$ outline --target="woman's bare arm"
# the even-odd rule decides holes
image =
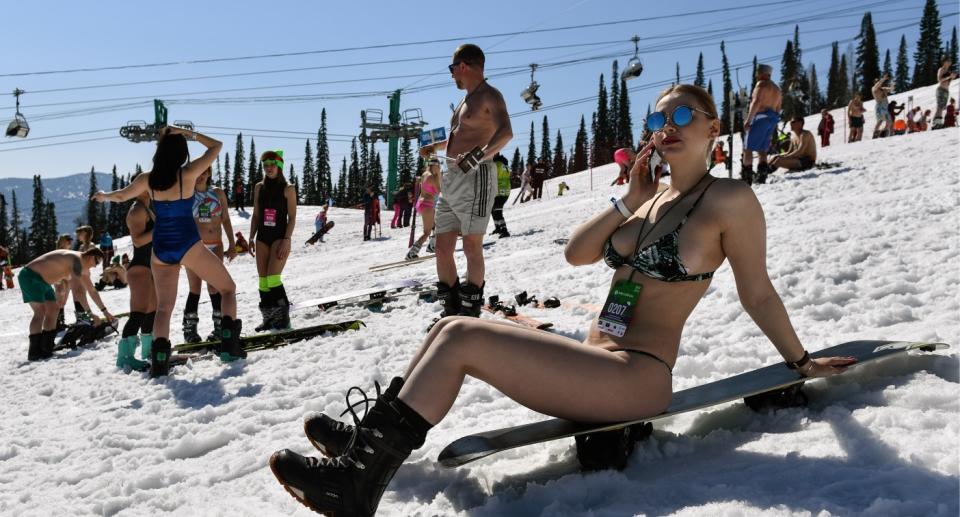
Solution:
[[[122,189],[116,191],[106,192],[98,192],[91,197],[91,200],[99,202],[111,201],[112,202],[123,202],[135,198],[148,189],[148,181],[149,173],[145,174],[141,174],[128,185]]]
[[[574,266],[591,264],[600,260],[604,242],[618,228],[629,220],[622,215],[617,208],[611,205],[575,229],[564,251],[567,262]],[[642,151],[635,161],[630,173],[628,192],[622,199],[629,211],[634,212],[644,203],[655,195],[660,176],[658,171],[654,181],[650,181],[648,171],[648,161],[654,145],[650,143]]]

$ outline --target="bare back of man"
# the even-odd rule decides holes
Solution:
[[[767,151],[779,120],[779,114],[782,102],[782,94],[780,89],[770,78],[769,73],[762,73],[754,88],[749,112],[744,124],[744,151],[742,164],[745,169],[751,170],[753,161],[753,152],[757,152],[761,166],[767,163]],[[745,180],[749,178],[752,171],[745,174]],[[764,176],[762,172],[757,176]]]

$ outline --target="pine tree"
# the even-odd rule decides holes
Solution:
[[[49,251],[46,240],[48,236],[47,228],[45,226],[46,204],[42,183],[39,174],[33,177],[33,191],[32,216],[29,237],[29,252],[31,257],[37,257]]]
[[[551,167],[552,169],[552,156],[547,116],[544,114],[542,126],[542,142],[539,160],[544,164],[546,171],[548,177],[552,177]]]
[[[575,138],[574,149],[572,155],[572,165],[569,172],[578,172],[588,169],[588,137],[585,123],[585,119],[582,114],[579,128]]]
[[[703,60],[703,55],[701,51],[699,54],[696,70],[694,85],[704,88],[706,84],[704,75]]]
[[[25,231],[22,227],[22,222],[19,211],[16,193],[14,189],[12,192],[12,202],[11,223],[10,230],[11,234],[10,245],[10,251],[13,256],[11,262],[14,264],[26,264],[30,258],[28,243],[26,238]]]
[[[795,25],[794,38],[793,42],[794,58],[794,62],[798,70],[803,70],[804,68],[802,62],[802,52],[799,40],[799,25]]]
[[[830,108],[835,108],[841,106],[843,96],[840,91],[840,68],[838,44],[835,40],[832,44],[830,67],[828,73],[828,80],[826,94],[826,106]]]
[[[847,55],[843,54],[841,57],[840,66],[838,72],[838,92],[840,96],[839,105],[845,105],[849,103],[853,96],[853,90],[852,85],[848,82],[848,78],[850,77],[848,65]]]
[[[416,163],[413,156],[412,145],[410,139],[403,139],[400,149],[398,164],[398,181],[400,186],[408,184],[412,184],[412,179],[415,174],[414,168]]]
[[[914,56],[914,65],[913,88],[929,85],[936,82],[937,72],[940,65],[941,41],[941,23],[938,8],[935,0],[926,0],[920,24],[920,34]]]
[[[723,91],[721,117],[721,134],[727,134],[731,132],[730,123],[730,113],[733,108],[730,104],[730,94],[732,91],[732,84],[727,56],[725,50],[725,42],[721,41],[722,66],[723,86]]]
[[[612,145],[616,145],[621,139],[619,134],[620,124],[619,126],[620,102],[620,82],[618,68],[618,62],[614,60],[612,68],[609,103],[609,115],[608,126],[610,133],[610,141]]]
[[[242,138],[242,133],[238,133],[236,143],[234,159],[234,181],[230,188],[231,192],[234,197],[234,206],[237,207],[245,204],[245,200],[250,194],[246,192],[246,187],[241,194],[243,198],[237,200],[236,193],[237,184],[245,187],[245,175],[246,177],[244,146]]]
[[[707,90],[709,94],[713,97],[713,93],[712,78],[708,80]]]
[[[556,143],[552,163],[552,173],[553,177],[565,175],[567,174],[566,160],[564,154],[564,150],[561,133],[557,129]]]
[[[620,79],[620,99],[618,103],[618,125],[617,134],[619,139],[617,145],[619,147],[633,147],[634,144],[632,124],[632,119],[630,111],[630,107],[629,92],[626,85],[626,80]]]
[[[370,177],[370,162],[373,154],[369,153],[367,132],[365,127],[363,127],[359,136],[359,140],[358,144],[359,148],[359,166],[360,182],[365,187],[371,184]]]
[[[321,113],[321,125],[318,132],[316,162],[316,186],[317,198],[311,201],[312,204],[320,204],[325,203],[327,199],[333,195],[332,173],[327,136],[327,115],[324,107]]]
[[[83,222],[92,226],[94,231],[97,231],[97,203],[89,199],[101,189],[97,185],[97,173],[95,172],[93,167],[90,167],[90,188],[87,192],[86,208],[84,211],[86,218]]]
[[[0,193],[0,246],[9,247],[10,245],[10,235],[9,222],[7,212],[7,203],[4,195]]]
[[[56,210],[55,203],[49,200],[46,204],[44,217],[47,235],[45,240],[48,244],[47,251],[55,249],[57,240],[59,236],[57,225]]]
[[[535,130],[534,123],[535,122],[531,121],[530,130],[530,137],[528,147],[527,157],[526,160],[527,164],[532,164],[536,162],[536,153],[535,134]]]
[[[599,84],[598,105],[596,115],[596,126],[593,135],[594,142],[591,160],[594,166],[602,165],[612,161],[612,151],[611,147],[615,141],[610,139],[611,129],[608,125],[609,117],[607,92],[603,76],[601,73]]]
[[[887,74],[891,77],[894,77],[893,72],[891,60],[890,50],[886,48],[884,62],[882,70],[882,73]]]
[[[807,77],[807,81],[809,85],[809,104],[811,113],[817,113],[825,106],[820,89],[815,64],[811,63],[809,72]]]
[[[371,144],[370,164],[369,162],[370,171],[368,179],[370,185],[374,187],[375,192],[384,192],[385,186],[383,179],[383,170],[381,158],[379,152],[376,152]]]
[[[301,175],[302,177],[302,190],[300,193],[305,204],[315,204],[316,194],[316,176],[310,139],[307,139],[305,145],[305,155],[303,167]]]
[[[344,156],[338,180],[336,195],[336,201],[339,206],[350,206],[347,202],[347,193],[349,188],[347,184],[348,170],[346,158]]]
[[[362,195],[366,186],[361,183],[362,181],[357,146],[357,139],[355,136],[351,141],[350,163],[348,170],[348,189],[346,198],[349,206],[357,203],[362,199]]]
[[[234,195],[233,193],[234,189],[233,177],[230,166],[231,161],[230,160],[229,152],[225,153],[224,168],[224,182],[221,186],[225,192],[225,195],[229,204],[233,205]]]
[[[253,137],[251,137],[248,165],[247,166],[247,180],[245,189],[246,191],[246,199],[247,203],[252,205],[253,199],[254,187],[260,181],[257,173],[259,161],[255,146],[255,142]]]
[[[856,54],[856,81],[860,88],[860,92],[864,100],[872,99],[872,87],[880,77],[880,70],[879,51],[871,14],[868,10],[863,16]]]
[[[216,178],[215,185],[220,188],[223,188],[223,172],[221,166],[220,156],[218,155],[216,159],[216,163],[215,168]]]
[[[958,65],[958,54],[960,54],[960,48],[958,45],[957,26],[954,26],[951,32],[951,38],[948,55],[951,59],[951,69],[955,74],[960,69],[960,65]]]
[[[599,147],[601,143],[598,139],[599,134],[597,116],[595,112],[592,115],[591,131],[592,139],[590,146],[589,161],[589,166],[592,168],[601,165],[600,160],[600,154]]]
[[[122,204],[118,202],[109,202],[107,230],[112,236],[119,236],[121,232],[120,228],[123,224],[121,212],[122,208]],[[117,168],[115,163],[112,170],[111,185],[111,191],[117,191],[120,187],[120,179],[117,173]]]
[[[803,110],[798,104],[796,97],[799,89],[799,85],[797,79],[800,72],[796,62],[796,53],[793,45],[793,41],[787,40],[781,61],[781,81],[780,86],[783,93],[782,107],[784,120],[789,120],[796,114],[802,114]]]
[[[676,72],[675,81],[673,84],[681,84],[680,75],[680,69],[679,62],[676,62],[675,69]]]
[[[299,179],[295,171],[294,163],[290,163],[288,173],[289,183],[294,187],[295,191],[295,198],[298,205],[303,203],[302,201],[300,183]]]
[[[523,172],[521,166],[520,167],[521,157],[520,152],[518,147],[515,147],[515,151],[512,159],[510,163],[511,175],[514,176],[519,176]]]

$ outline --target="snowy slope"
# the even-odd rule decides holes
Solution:
[[[451,412],[398,473],[381,504],[381,515],[935,515],[956,516],[960,510],[958,368],[960,284],[958,130],[952,129],[821,149],[820,160],[842,163],[836,168],[773,178],[755,189],[767,213],[769,272],[805,345],[812,351],[855,338],[945,341],[955,348],[938,355],[893,359],[808,385],[810,407],[758,416],[739,402],[663,421],[623,471],[580,475],[571,440],[513,450],[456,470],[441,469],[434,460],[444,445],[463,434],[541,419],[478,381],[468,380]],[[275,351],[253,353],[245,363],[226,366],[211,360],[176,369],[171,377],[157,381],[113,368],[116,339],[42,363],[26,363],[28,307],[20,303],[18,291],[1,291],[0,395],[5,404],[0,425],[0,515],[312,515],[281,489],[265,465],[272,452],[286,446],[305,454],[312,449],[302,434],[301,419],[309,411],[341,412],[346,389],[399,374],[419,345],[439,304],[394,303],[375,313],[360,309],[294,313],[295,326],[362,317],[369,326],[358,332],[323,337]],[[612,273],[603,264],[574,268],[563,262],[562,247],[552,242],[608,203],[616,167],[605,166],[590,172],[564,177],[572,191],[556,199],[556,179],[548,182],[543,201],[508,206],[505,217],[514,236],[487,249],[487,293],[511,297],[520,290],[573,302],[601,303]],[[408,233],[384,229],[384,241],[360,242],[362,213],[333,208],[336,226],[318,248],[295,247],[284,278],[294,302],[406,278],[433,281],[433,262],[371,274],[368,266],[402,258]],[[723,265],[687,325],[674,375],[677,390],[717,380],[781,360],[740,306],[729,265]],[[249,328],[258,321],[255,264],[248,256],[229,265],[240,290],[241,316]],[[593,314],[582,309],[528,310],[529,315],[554,322],[558,333],[582,339]],[[302,243],[312,232],[313,208],[300,207],[294,241]],[[105,301],[114,312],[126,311],[128,291],[105,291]],[[210,330],[209,305],[201,305],[201,333]],[[234,213],[235,228],[248,234],[248,219]],[[178,333],[182,300],[172,329]]]

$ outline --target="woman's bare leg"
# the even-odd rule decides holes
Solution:
[[[289,257],[289,254],[282,260],[278,258],[277,253],[281,240],[279,239],[271,244],[269,248],[269,255],[268,253],[269,261],[267,267],[267,276],[274,275],[282,274],[286,262]],[[258,245],[258,252],[259,250],[259,243]]]
[[[157,295],[157,307],[154,325],[154,339],[168,338],[172,311],[175,305],[178,288],[178,281],[180,270],[180,264],[172,265],[166,264],[160,261],[154,255],[151,265],[151,270]]]
[[[422,220],[422,226],[423,228],[422,233],[415,243],[419,246],[422,246],[429,238],[434,225],[434,219],[435,213],[433,209],[427,209],[420,213]]]
[[[439,422],[451,408],[466,375],[483,380],[526,407],[548,415],[583,421],[612,421],[636,419],[659,413],[669,404],[671,393],[671,377],[664,365],[651,358],[633,354],[617,353],[594,347],[557,335],[504,323],[457,317],[447,318],[435,327],[414,362],[399,397],[432,424]]]
[[[192,294],[199,294],[201,290],[202,286],[202,280],[199,275],[198,275],[189,268],[186,268],[186,271],[188,280],[189,292]]]
[[[221,260],[198,241],[183,257],[182,263],[210,285],[214,286],[222,295],[221,310],[224,317],[236,318],[236,308],[235,283]]]
[[[130,311],[135,312],[150,313],[156,309],[156,293],[153,287],[153,281],[151,270],[145,267],[136,266],[129,269],[127,275],[130,292]]]

